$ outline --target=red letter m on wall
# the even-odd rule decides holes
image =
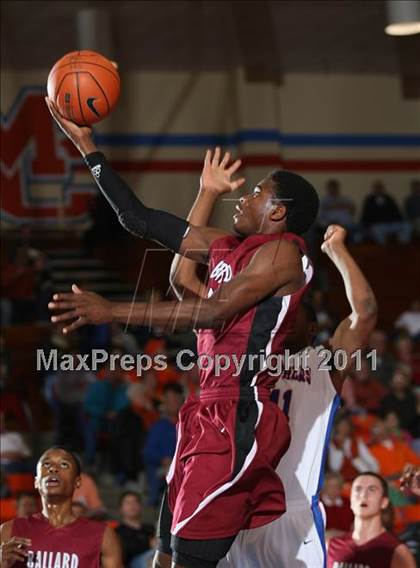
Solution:
[[[60,134],[55,126],[44,101],[44,89],[40,87],[26,87],[21,90],[7,115],[1,117],[1,182],[2,194],[1,207],[3,220],[10,223],[36,222],[40,224],[54,224],[65,219],[71,223],[87,221],[86,210],[94,192],[93,186],[77,185],[73,183],[73,165],[81,160],[71,156],[66,148],[62,145]]]

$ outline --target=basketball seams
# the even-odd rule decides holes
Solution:
[[[79,104],[80,109],[83,121],[86,126],[87,124],[86,119],[85,119],[82,106],[80,95],[79,82],[79,72],[76,72],[76,77],[77,93]]]
[[[108,108],[107,114],[109,114],[111,110],[111,108],[108,99],[104,90],[99,82],[90,72],[86,72],[95,82],[97,84],[103,95],[107,104]],[[85,72],[80,72],[83,73]]]
[[[98,63],[94,63],[89,61],[85,62],[82,61],[78,63],[80,63],[85,65],[89,65],[101,67],[101,68],[106,70],[111,73],[112,76],[118,81],[120,80],[118,74],[109,68],[104,65],[102,65]],[[74,62],[65,63],[61,65],[52,71],[51,76],[52,76],[60,69],[67,66],[74,65],[77,69],[78,65],[78,64]],[[76,72],[79,70],[76,70],[72,72]]]
[[[61,87],[64,81],[71,73],[66,73],[68,74],[64,75],[61,81],[55,91],[54,96],[54,100],[56,100],[57,99],[60,92]]]

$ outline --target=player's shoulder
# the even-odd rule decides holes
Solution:
[[[387,530],[383,532],[381,536],[381,540],[389,546],[394,547],[398,547],[403,544],[402,543],[398,537],[393,533],[392,532]]]
[[[236,248],[241,244],[242,241],[243,240],[232,234],[227,233],[221,235],[212,242],[209,251],[209,255],[216,254],[222,252],[230,251]]]
[[[416,566],[414,557],[408,547],[403,543],[397,539],[398,543],[393,552],[391,568],[395,567],[414,568]]]
[[[280,234],[279,238],[270,239],[260,245],[257,249],[254,256],[255,259],[263,260],[270,259],[270,265],[295,263],[300,265],[302,255],[298,244],[292,241],[283,239]]]
[[[104,521],[92,518],[82,516],[78,518],[78,522],[79,526],[85,526],[91,528],[95,528],[98,530],[105,530],[105,529],[108,525],[106,521]]]

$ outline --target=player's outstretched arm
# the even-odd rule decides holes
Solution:
[[[376,324],[377,318],[377,305],[375,296],[366,278],[345,245],[346,230],[342,227],[337,225],[330,225],[326,231],[321,249],[324,253],[328,255],[339,271],[343,279],[347,298],[351,308],[351,314],[339,324],[330,341],[331,351],[342,350],[347,354],[347,366],[341,371],[334,371],[332,379],[339,393],[344,380],[353,367],[355,360],[351,355],[357,351],[367,346],[369,337]]]
[[[230,155],[227,151],[221,160],[221,149],[217,146],[212,156],[211,150],[207,150],[201,175],[199,192],[187,218],[190,223],[196,226],[202,227],[208,224],[215,204],[218,198],[225,193],[231,193],[243,185],[245,178],[231,180],[232,176],[239,168],[242,160],[237,160],[230,165]],[[176,253],[171,266],[170,275],[170,283],[177,297],[181,300],[186,289],[198,297],[205,297],[205,287],[197,275],[197,263]]]
[[[92,139],[92,130],[88,127],[81,127],[61,116],[56,106],[50,99],[46,98],[47,105],[54,119],[62,130],[80,151],[98,186],[117,215],[120,223],[126,230],[139,237],[153,240],[173,251],[190,257],[199,262],[206,262],[209,248],[214,240],[228,233],[216,229],[191,226],[186,220],[166,212],[146,207],[123,180],[110,166],[103,153],[99,152]]]
[[[105,530],[101,548],[101,564],[102,568],[123,568],[122,554],[120,542],[115,532],[112,528],[108,527]]]
[[[230,281],[223,284],[210,299],[194,299],[181,302],[160,302],[155,304],[111,302],[92,292],[84,291],[73,284],[73,293],[65,293],[55,294],[53,301],[49,305],[50,310],[66,310],[63,314],[51,317],[53,322],[67,322],[63,332],[67,333],[89,323],[95,324],[117,322],[157,326],[169,330],[198,328],[220,328],[235,315],[242,314],[268,296],[278,291],[280,295],[292,294],[303,286],[304,278],[300,252],[296,244],[283,240],[268,242],[258,250],[247,267]]]

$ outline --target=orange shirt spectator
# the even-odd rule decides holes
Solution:
[[[379,463],[380,470],[380,474],[385,477],[399,477],[406,464],[420,465],[420,459],[415,452],[411,449],[407,443],[399,440],[389,438],[370,446],[371,453]]]
[[[354,435],[359,438],[360,438],[365,442],[369,442],[371,438],[371,432],[374,425],[376,421],[376,416],[371,414],[359,414],[351,417],[351,421],[353,425],[354,429]]]
[[[379,464],[379,472],[383,477],[397,479],[401,476],[403,469],[406,464],[420,465],[420,458],[410,447],[406,442],[394,438],[390,432],[388,427],[384,420],[378,419],[373,430],[374,440],[370,447],[370,451]]]
[[[80,487],[76,489],[73,495],[73,500],[85,504],[89,511],[95,510],[104,510],[104,506],[99,494],[95,481],[92,477],[85,473],[81,473],[81,483]]]

